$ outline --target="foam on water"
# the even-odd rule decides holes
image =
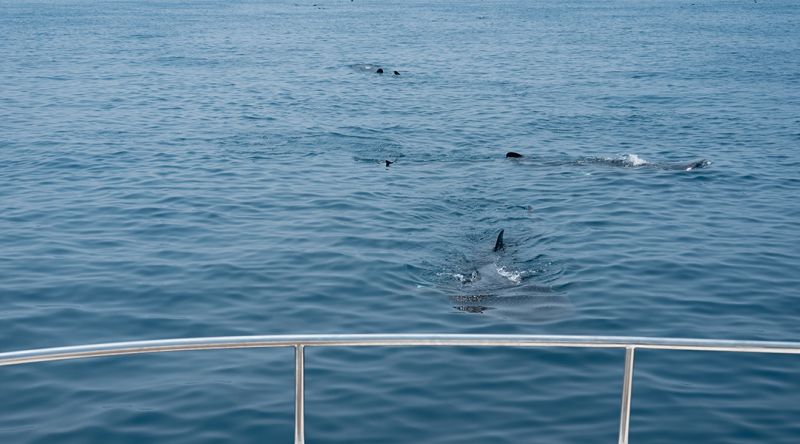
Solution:
[[[623,158],[629,165],[635,167],[642,166],[648,164],[648,162],[637,155],[635,154],[624,154]]]
[[[505,266],[496,267],[498,274],[504,277],[514,284],[519,284],[522,279],[522,272],[516,271],[511,271],[507,270]]]

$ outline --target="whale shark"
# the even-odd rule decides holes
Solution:
[[[392,72],[393,76],[401,76],[399,71],[387,68],[385,70],[380,64],[372,63],[360,63],[358,64],[352,64],[347,66],[357,72],[368,74],[383,74],[386,72]]]
[[[627,154],[619,158],[601,158],[597,157],[580,159],[585,162],[613,166],[633,168],[652,168],[666,170],[673,170],[690,171],[708,167],[711,163],[705,159],[693,160],[688,162],[676,163],[658,163],[646,161],[634,154]]]
[[[634,154],[626,154],[620,157],[615,158],[599,157],[584,157],[572,160],[549,160],[535,159],[526,161],[520,153],[511,151],[506,153],[505,157],[511,159],[519,159],[528,163],[535,163],[541,165],[557,166],[564,165],[579,165],[591,164],[630,168],[648,168],[666,170],[671,170],[690,171],[709,167],[712,163],[705,159],[699,159],[685,162],[673,163],[650,162],[645,160]]]
[[[457,311],[469,313],[497,315],[504,318],[514,318],[527,321],[546,321],[561,317],[573,307],[565,294],[550,287],[534,282],[529,272],[512,269],[513,267],[500,264],[506,256],[504,236],[505,230],[501,230],[497,236],[491,252],[477,262],[475,267],[466,273],[456,274],[460,284],[456,294],[449,296],[449,300]]]

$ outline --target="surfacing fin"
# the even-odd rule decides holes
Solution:
[[[504,229],[502,229],[499,233],[494,247],[493,250],[495,252],[500,251],[498,250],[504,249],[504,244],[503,239]]]

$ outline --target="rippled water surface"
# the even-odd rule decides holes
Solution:
[[[421,332],[625,335],[800,341],[800,27],[800,7],[795,1],[432,1],[86,1],[0,0],[0,350],[170,337],[263,334]],[[309,442],[566,443],[616,441],[623,352],[602,350],[346,349],[308,350],[307,434]],[[143,443],[289,442],[292,434],[293,359],[291,349],[172,354],[7,367],[0,370],[0,441],[11,443]],[[800,362],[797,357],[642,351],[637,356],[631,442],[797,443],[800,438]],[[671,167],[705,158],[704,169]],[[501,228],[506,248],[491,252]],[[525,157],[505,159],[511,149]]]

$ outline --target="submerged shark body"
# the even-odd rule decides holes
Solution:
[[[710,167],[711,162],[705,159],[701,159],[679,163],[665,163],[649,162],[641,158],[634,154],[629,154],[616,158],[594,157],[587,157],[570,160],[551,160],[532,158],[522,158],[522,155],[514,152],[510,152],[506,154],[506,158],[513,158],[516,162],[533,163],[544,166],[583,165],[591,164],[596,165],[603,165],[615,167],[634,168],[646,168],[666,170],[689,171]]]
[[[669,164],[661,165],[660,168],[664,169],[677,170],[690,171],[696,169],[704,168],[710,165],[710,162],[704,159],[702,159],[680,164]]]
[[[622,158],[615,159],[603,158],[593,158],[585,159],[588,163],[602,164],[612,166],[634,168],[652,168],[666,170],[674,170],[689,171],[704,168],[709,166],[710,162],[704,159],[681,163],[653,163],[645,161],[634,155],[627,155]]]
[[[357,72],[368,74],[378,74],[391,73],[395,76],[401,76],[399,71],[387,68],[385,70],[380,64],[372,63],[360,63],[358,64],[354,64],[348,65],[351,69]]]
[[[524,276],[522,272],[508,270],[497,263],[499,256],[505,248],[503,236],[505,230],[501,230],[496,240],[492,253],[485,263],[473,270],[469,277],[461,277],[462,284],[460,293],[449,298],[456,310],[469,313],[496,314],[504,317],[521,318],[527,320],[542,321],[559,317],[572,307],[565,295],[550,288],[530,282],[528,276]]]

